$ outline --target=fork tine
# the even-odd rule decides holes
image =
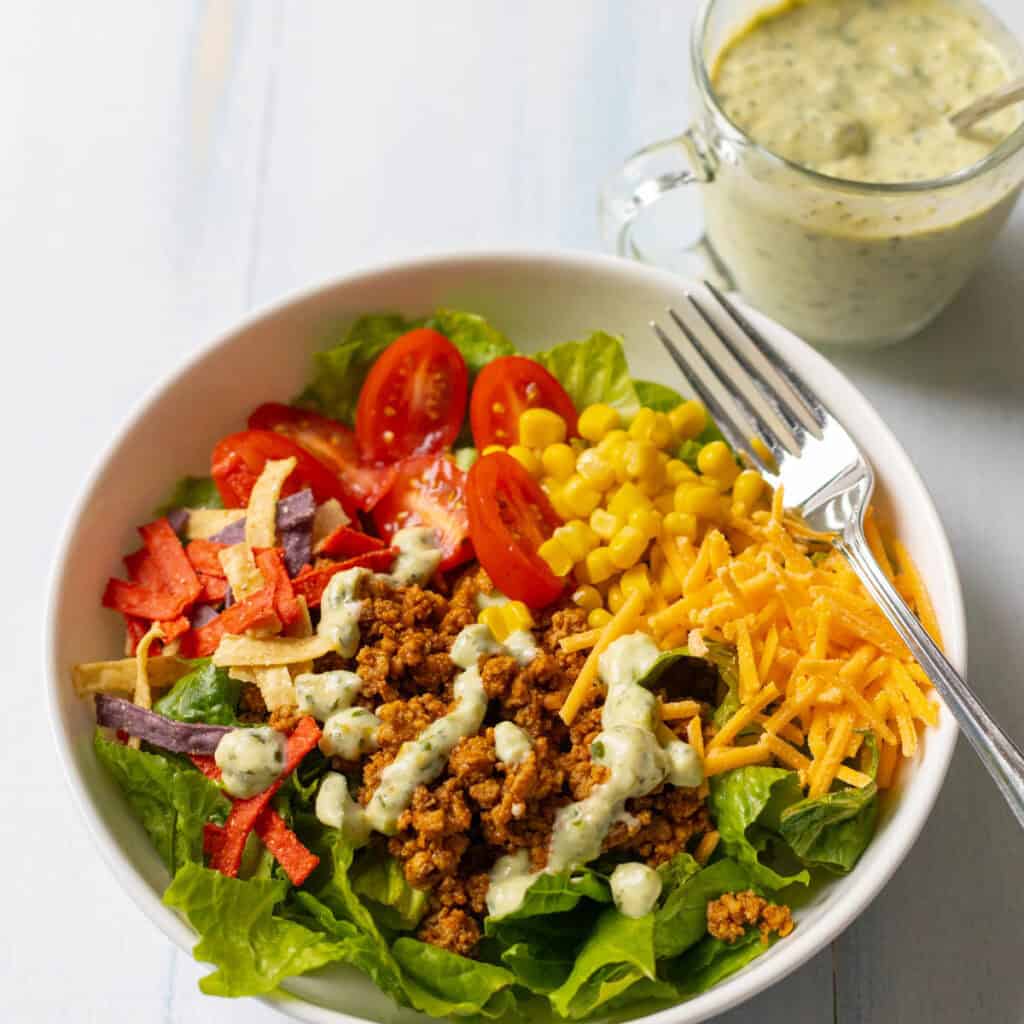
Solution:
[[[740,370],[746,373],[755,386],[755,391],[767,404],[787,430],[795,446],[790,449],[796,454],[801,450],[807,431],[803,423],[790,404],[766,378],[732,337],[730,331],[723,328],[706,310],[693,294],[686,292],[687,297],[712,332],[735,362]]]
[[[805,422],[806,427],[819,439],[826,424],[826,410],[813,391],[799,375],[780,358],[763,336],[721,291],[711,281],[704,281],[705,286],[718,303],[745,335],[764,361],[765,367],[786,385],[798,403],[799,409],[808,418]],[[779,397],[780,405],[783,392],[776,383],[773,389]]]
[[[758,434],[771,450],[777,460],[787,454],[798,455],[800,450],[800,443],[797,437],[787,430],[781,434],[765,418],[756,407],[735,378],[736,374],[723,365],[722,360],[711,352],[709,348],[700,340],[695,330],[691,329],[689,334],[693,343],[719,384],[746,416]],[[723,341],[721,329],[706,315],[692,295],[688,292],[684,295],[695,312],[719,341]],[[676,311],[670,310],[673,320],[682,328],[682,318]],[[780,423],[785,429],[784,419]]]
[[[751,446],[748,437],[736,426],[736,418],[728,411],[715,393],[705,383],[701,376],[690,364],[664,330],[657,322],[651,321],[650,326],[668,353],[686,378],[693,390],[704,403],[713,419],[734,449],[744,453],[763,475],[770,479],[774,477],[774,470],[766,464]],[[693,336],[686,324],[678,323],[682,330],[693,345]],[[697,354],[695,362],[702,358]]]

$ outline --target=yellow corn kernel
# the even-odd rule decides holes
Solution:
[[[673,441],[674,433],[670,420],[667,415],[648,408],[642,408],[634,418],[629,428],[629,436],[635,440],[649,442],[660,448],[666,447]]]
[[[663,566],[658,574],[658,585],[666,601],[673,601],[677,599],[681,596],[681,584],[670,566],[666,564]]]
[[[591,585],[585,585],[578,588],[573,592],[572,597],[573,602],[580,608],[588,612],[603,606],[603,601],[600,593],[597,588]]]
[[[554,531],[553,535],[569,553],[574,563],[583,561],[588,553],[599,545],[599,538],[589,525],[581,519],[573,519]]]
[[[564,498],[562,484],[550,477],[543,477],[540,482],[541,488],[546,494],[556,514],[563,520],[570,520],[575,517]]]
[[[649,500],[636,485],[630,482],[625,482],[615,491],[607,505],[608,510],[623,521],[628,521],[628,517],[635,509],[648,506],[650,504]]]
[[[609,587],[607,595],[607,604],[608,608],[613,614],[617,613],[625,602],[627,595],[624,595],[619,583],[615,582]]]
[[[654,509],[653,504],[635,509],[629,514],[628,524],[638,529],[649,538],[655,536],[660,532],[661,524],[661,515]]]
[[[675,433],[670,419],[668,415],[658,411],[655,415],[654,425],[649,439],[658,447],[662,449],[668,448],[674,441]]]
[[[628,428],[628,433],[631,438],[635,440],[650,440],[650,433],[654,425],[655,410],[645,407],[641,407],[634,417]]]
[[[505,621],[502,606],[490,606],[481,610],[478,615],[478,622],[487,626],[498,641],[500,642],[505,638],[501,635],[505,630]]]
[[[545,471],[556,480],[563,481],[568,480],[574,472],[576,463],[576,457],[571,447],[563,442],[547,445],[541,453],[540,460]]]
[[[663,516],[664,516],[674,511],[674,496],[673,491],[669,490],[656,495],[652,500],[655,509]]]
[[[601,493],[578,474],[574,474],[563,486],[563,496],[566,503],[572,510],[574,515],[584,518],[589,516],[601,502]]]
[[[598,547],[587,555],[585,561],[587,571],[591,584],[599,584],[609,579],[616,572],[616,567],[613,561],[608,547]]]
[[[563,577],[571,572],[573,565],[573,560],[569,552],[559,540],[552,537],[539,546],[537,554],[545,561],[556,576]]]
[[[691,484],[685,483],[678,486],[674,493],[674,503],[675,511],[699,517],[710,518],[716,516],[720,510],[719,492],[714,488],[706,484]]]
[[[587,620],[588,626],[593,629],[598,629],[602,628],[610,622],[612,618],[612,613],[603,608],[596,608],[589,612]]]
[[[626,525],[610,540],[608,548],[611,559],[616,568],[626,569],[634,565],[641,557],[647,545],[649,538],[634,526]]]
[[[666,531],[674,537],[682,536],[692,540],[696,539],[698,527],[697,518],[691,513],[673,511],[664,517],[663,524]]]
[[[508,454],[518,462],[531,476],[538,477],[542,471],[542,464],[536,453],[532,450],[522,445],[513,445],[508,448]]]
[[[544,408],[535,408],[524,411],[519,418],[519,443],[530,448],[545,448],[549,445],[557,444],[565,441],[567,430],[565,421],[551,410]]]
[[[589,483],[600,491],[605,491],[615,483],[616,479],[615,466],[596,449],[587,449],[580,454],[576,463],[576,471]]]
[[[647,566],[643,563],[633,566],[622,573],[619,583],[622,593],[627,596],[634,591],[640,593],[646,603],[652,598],[653,592]]]
[[[660,494],[665,490],[666,484],[664,470],[662,466],[655,464],[651,471],[636,479],[636,482],[638,487],[645,496],[652,499]]]
[[[684,462],[678,459],[672,459],[667,464],[665,468],[666,479],[669,484],[674,487],[682,483],[695,480],[697,477],[693,470]]]
[[[597,536],[602,540],[610,540],[625,523],[622,518],[603,508],[596,508],[589,518],[589,525]]]
[[[765,482],[756,470],[748,469],[740,472],[733,484],[732,493],[734,502],[740,503],[745,509],[750,510],[761,496],[765,487]]]
[[[724,441],[718,440],[703,446],[697,456],[698,469],[703,474],[729,487],[740,473],[740,469],[727,445]]]
[[[624,457],[624,466],[627,476],[634,479],[647,477],[655,473],[658,469],[657,448],[649,441],[644,440],[640,441],[632,440],[625,446]]]
[[[493,444],[488,446],[487,446],[482,450],[481,455],[484,456],[496,453],[501,453],[506,452],[507,449],[503,446],[498,444]]]
[[[764,464],[770,468],[774,466],[775,460],[771,451],[760,437],[755,436],[750,439],[750,445],[755,454],[761,459]]]
[[[620,427],[621,419],[617,410],[610,406],[602,403],[587,406],[579,415],[577,428],[580,436],[593,443],[599,442],[611,431]]]
[[[534,621],[528,607],[522,601],[510,601],[499,608],[504,612],[506,626],[508,633],[530,629],[534,626]]]
[[[707,414],[705,408],[699,401],[689,400],[676,407],[668,414],[671,425],[676,437],[680,441],[691,439],[700,434],[705,428],[707,424]]]

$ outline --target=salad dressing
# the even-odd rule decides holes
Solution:
[[[382,577],[395,586],[402,587],[426,583],[437,569],[442,557],[435,531],[429,528],[419,527],[408,527],[396,532],[391,539],[392,546],[398,549],[399,553],[394,562],[391,574]]]
[[[532,739],[527,732],[511,721],[503,721],[494,726],[494,735],[496,754],[499,761],[509,765],[518,765],[525,761],[532,751]]]
[[[642,862],[627,862],[616,866],[610,877],[610,887],[616,908],[626,917],[635,918],[643,917],[652,911],[657,902],[662,890],[662,880],[658,872]]]
[[[282,733],[268,726],[236,728],[225,734],[218,743],[214,754],[215,762],[221,770],[224,789],[234,797],[244,799],[254,796],[266,789],[281,775],[285,765],[286,741]]]

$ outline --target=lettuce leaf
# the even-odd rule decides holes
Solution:
[[[440,308],[426,321],[426,326],[433,328],[448,337],[464,357],[469,371],[471,381],[482,368],[493,360],[502,356],[516,354],[517,349],[505,336],[481,316],[469,312]]]
[[[636,379],[634,385],[640,405],[662,412],[669,412],[684,401],[683,397],[673,389],[657,382]]]
[[[578,1019],[623,993],[642,979],[654,980],[656,976],[654,942],[655,917],[653,913],[637,918],[626,917],[612,906],[604,910],[578,955],[568,978],[556,989],[549,994],[551,1005],[563,1017]]]
[[[752,884],[750,870],[733,860],[723,859],[702,869],[693,861],[693,867],[697,869],[688,874],[677,871],[674,878],[662,869],[664,884],[662,903],[654,914],[655,932],[654,941],[656,956],[660,959],[677,957],[707,934],[706,912],[707,904],[727,892],[742,891],[750,888]],[[678,855],[671,864],[679,860]]]
[[[218,509],[223,508],[223,502],[212,478],[185,476],[179,480],[166,500],[155,511],[157,516],[162,516],[177,508],[205,508]]]
[[[731,944],[708,935],[677,960],[669,964],[665,970],[666,978],[677,986],[678,995],[689,997],[709,989],[740,969],[767,950],[771,944],[762,942],[760,933],[756,928],[751,930]]]
[[[635,415],[640,405],[620,339],[600,331],[583,340],[564,342],[546,351],[534,354],[534,358],[557,378],[570,396],[578,410],[599,402],[612,405],[627,419]]]
[[[511,971],[499,966],[469,959],[432,945],[403,936],[394,943],[393,954],[404,973],[405,988],[414,1006],[423,1012],[435,1017],[454,1015],[462,1016],[481,1014],[487,1017],[499,1017],[514,1010],[516,1001],[511,989],[516,979]]]
[[[712,717],[712,722],[720,728],[740,708],[739,693],[739,673],[737,652],[735,646],[711,641],[706,641],[707,651],[706,657],[718,670],[720,678],[725,687],[725,693]]]
[[[231,678],[226,669],[213,666],[209,659],[203,659],[196,662],[193,670],[178,680],[170,690],[154,706],[155,711],[169,718],[185,722],[233,726],[239,724],[236,715],[241,683]]]
[[[348,943],[359,937],[353,933],[338,939],[277,915],[273,911],[285,898],[289,887],[286,881],[253,880],[241,881],[195,864],[185,864],[178,872],[164,895],[164,903],[184,913],[201,938],[193,950],[195,959],[216,965],[217,970],[200,980],[200,988],[205,994],[225,996],[250,996],[271,992],[284,980],[331,962],[349,959]]]
[[[796,773],[785,769],[757,766],[733,769],[710,779],[709,809],[721,836],[722,847],[726,853],[748,869],[756,886],[773,892],[795,883],[808,884],[811,878],[805,869],[790,875],[781,874],[763,862],[761,858],[777,835],[783,809],[799,800],[802,793]]]
[[[415,929],[426,912],[428,900],[428,892],[413,888],[407,881],[401,864],[392,856],[382,856],[377,850],[370,850],[368,855],[360,858],[351,874],[353,891],[364,899],[377,921],[382,927],[395,931],[407,931]]]
[[[137,750],[123,744],[106,740],[98,729],[93,740],[97,757],[124,793],[132,810],[147,832],[162,859],[172,874],[188,863],[202,863],[203,826],[209,821],[224,822],[231,804],[215,784],[190,766],[160,754]]]
[[[575,959],[575,949],[553,936],[549,942],[516,942],[499,954],[503,964],[515,975],[517,983],[535,994],[546,995],[563,985],[572,970]]]
[[[853,787],[836,790],[817,798],[798,801],[782,811],[779,833],[803,863],[809,866],[819,866],[843,875],[853,868],[873,836],[877,820],[878,806],[877,787],[873,782],[860,789]]]

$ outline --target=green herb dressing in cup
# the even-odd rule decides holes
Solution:
[[[650,147],[633,157],[602,197],[605,225],[620,253],[693,271],[693,246],[653,252],[639,244],[633,230],[638,213],[683,184],[699,183],[707,238],[696,248],[755,305],[814,343],[851,345],[887,344],[916,333],[948,303],[973,272],[1007,218],[1024,179],[1024,131],[1018,111],[1006,109],[962,136],[949,124],[949,115],[1020,73],[1024,57],[1007,32],[978,5],[961,0],[792,0],[772,7],[729,0],[706,0],[696,20],[692,63],[701,117],[684,135]]]

